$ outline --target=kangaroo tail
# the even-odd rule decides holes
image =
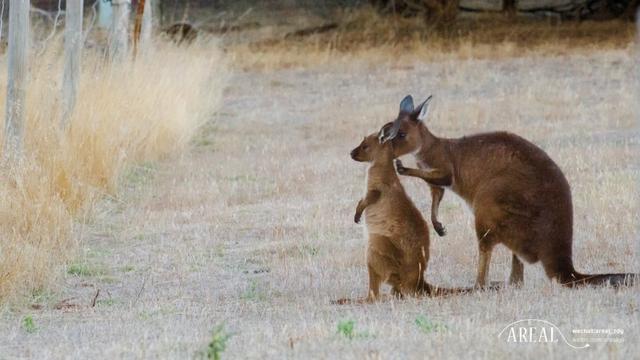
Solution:
[[[458,294],[462,294],[469,293],[475,290],[473,287],[465,288],[445,288],[432,285],[428,283],[423,280],[421,285],[420,285],[418,290],[426,295],[426,296],[431,297],[445,296]]]
[[[640,274],[628,273],[591,274],[583,274],[575,270],[570,258],[566,258],[561,261],[556,261],[543,263],[544,268],[549,278],[554,279],[563,286],[570,287],[575,287],[587,285],[598,286],[610,286],[615,287],[630,286],[640,282]]]
[[[614,287],[631,286],[638,283],[640,280],[640,274],[630,273],[591,274],[582,274],[574,270],[573,272],[567,275],[558,277],[559,282],[564,286],[571,287],[581,286],[585,285],[604,286],[608,285]]]

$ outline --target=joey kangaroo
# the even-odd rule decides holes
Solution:
[[[394,295],[410,295],[423,294],[433,296],[466,292],[473,289],[444,289],[429,285],[424,279],[424,275],[429,257],[429,229],[420,212],[410,200],[401,184],[393,163],[394,156],[391,141],[381,142],[381,136],[393,124],[389,123],[379,132],[365,137],[361,144],[351,152],[351,156],[355,161],[372,163],[367,171],[366,196],[358,202],[354,219],[358,223],[364,211],[369,238],[367,257],[369,277],[369,293],[365,301],[370,302],[378,298],[380,285],[384,282],[390,284]]]
[[[562,171],[544,151],[530,142],[516,135],[505,132],[496,132],[480,134],[454,139],[439,138],[431,133],[425,123],[431,96],[415,109],[412,96],[407,96],[401,102],[398,116],[391,127],[386,126],[383,141],[391,140],[395,158],[410,153],[414,154],[420,169],[406,169],[398,159],[397,168],[399,174],[421,178],[433,186],[447,187],[464,199],[473,211],[475,218],[475,229],[479,244],[479,264],[475,286],[484,287],[487,279],[492,250],[496,244],[503,244],[513,252],[510,284],[516,285],[523,282],[523,264],[520,259],[532,263],[541,262],[548,277],[556,280],[561,284],[569,287],[584,284],[617,286],[634,283],[640,275],[628,273],[608,274],[582,274],[575,270],[572,260],[572,243],[573,213],[570,187]]]

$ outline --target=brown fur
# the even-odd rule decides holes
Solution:
[[[358,223],[364,211],[369,238],[367,261],[369,276],[369,293],[365,301],[369,302],[378,298],[380,285],[385,282],[391,285],[393,295],[444,295],[469,291],[472,289],[444,289],[432,286],[425,282],[423,276],[429,257],[429,229],[420,212],[411,201],[400,182],[393,163],[393,151],[391,142],[379,143],[378,134],[371,134],[364,139],[360,145],[350,153],[355,161],[370,162],[366,184],[366,196],[358,202],[354,220]],[[337,303],[346,303],[351,301],[342,300]]]
[[[572,260],[572,236],[573,218],[570,186],[561,170],[543,150],[519,136],[505,132],[497,132],[473,135],[457,139],[443,139],[432,134],[423,122],[424,107],[429,99],[414,111],[401,111],[384,138],[392,140],[395,158],[413,152],[420,169],[407,169],[397,160],[398,172],[404,175],[419,177],[431,185],[448,187],[466,201],[475,215],[475,229],[479,244],[480,258],[476,286],[485,286],[492,250],[496,244],[503,244],[513,252],[510,284],[518,284],[523,282],[523,265],[520,259],[532,263],[541,262],[548,277],[566,286],[582,284],[609,284],[616,286],[632,283],[639,274],[607,274],[587,275],[576,272]]]

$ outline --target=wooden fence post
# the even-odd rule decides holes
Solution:
[[[144,8],[144,12],[142,21],[141,38],[141,45],[143,49],[149,46],[151,39],[153,23],[153,7],[152,3],[154,3],[158,0],[146,0]]]
[[[111,0],[112,10],[112,20],[109,53],[112,60],[123,60],[128,55],[129,31],[128,33],[129,23],[129,18],[131,2],[130,0]]]
[[[82,45],[83,45],[82,27],[83,21],[83,0],[66,0],[66,11],[65,22],[64,43],[65,59],[63,77],[63,115],[61,121],[61,128],[64,129],[76,103],[77,87],[80,71]]]
[[[151,34],[151,11],[150,0],[139,0],[136,10],[136,14],[134,23],[133,40],[133,53],[134,59],[137,55],[139,47],[144,51],[149,45]]]
[[[166,10],[162,0],[153,0],[153,8],[152,12],[154,17],[155,23],[152,25],[160,29],[163,27],[164,23],[164,18]]]
[[[27,81],[29,38],[29,22],[30,0],[10,0],[8,43],[8,79],[6,103],[6,111],[4,147],[4,158],[13,160],[22,158],[23,147],[26,85]]]

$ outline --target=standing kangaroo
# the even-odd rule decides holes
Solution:
[[[492,250],[496,244],[503,244],[513,252],[510,284],[518,285],[523,282],[523,264],[520,259],[532,263],[541,262],[548,277],[566,286],[585,284],[618,286],[633,283],[640,275],[627,273],[587,275],[576,272],[572,260],[572,245],[573,213],[570,187],[561,170],[543,150],[519,136],[505,132],[496,132],[480,134],[454,139],[439,138],[432,134],[424,123],[426,117],[431,96],[415,109],[411,95],[401,101],[399,114],[392,127],[388,127],[383,137],[384,141],[392,140],[395,158],[413,152],[420,169],[406,169],[398,159],[397,168],[399,174],[421,178],[433,186],[448,187],[467,202],[475,215],[475,229],[479,244],[479,264],[475,286],[484,287],[487,279]]]
[[[381,283],[386,282],[392,286],[392,295],[416,295],[420,294],[432,296],[466,292],[473,289],[445,289],[434,287],[425,282],[423,275],[429,258],[429,229],[420,212],[406,194],[397,174],[393,163],[394,155],[391,141],[383,142],[381,136],[393,124],[389,123],[379,132],[365,137],[361,144],[351,152],[351,156],[355,161],[372,163],[367,171],[366,190],[365,197],[358,202],[354,219],[358,223],[364,211],[369,238],[367,257],[369,277],[369,292],[365,301],[370,302],[378,298]],[[349,302],[340,299],[338,303]]]

